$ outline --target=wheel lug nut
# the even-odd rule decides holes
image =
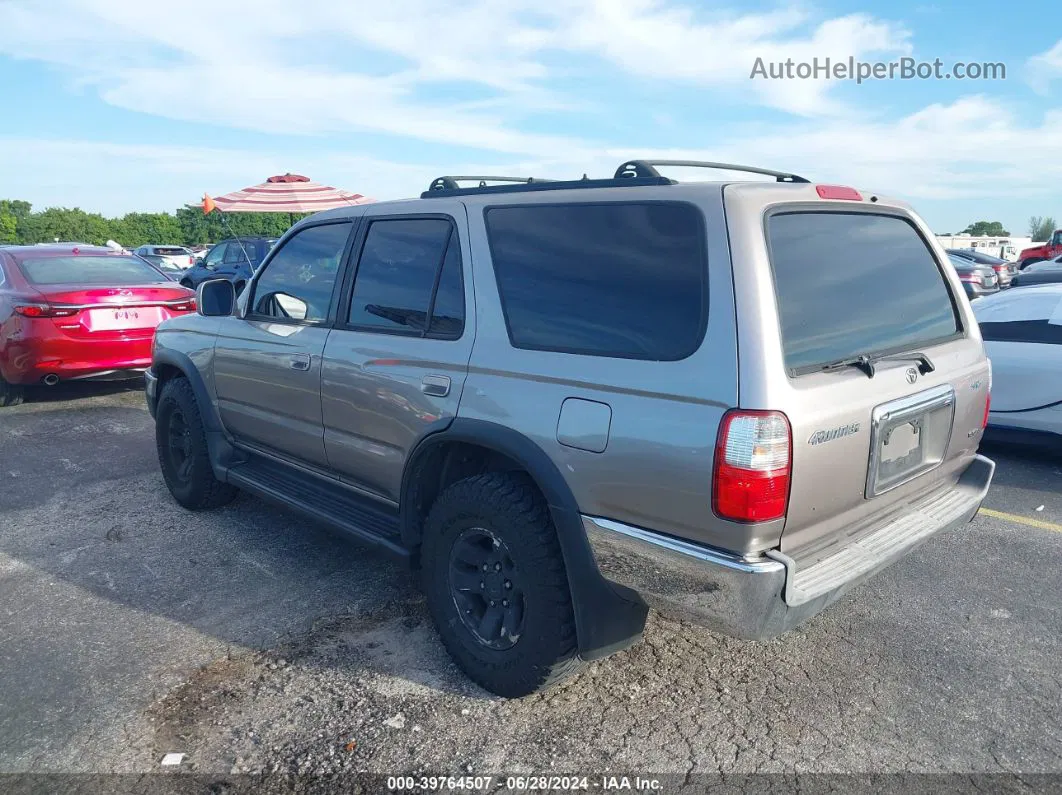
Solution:
[[[496,603],[495,604],[495,600],[490,600],[489,602],[489,606],[492,607],[494,607]]]
[[[502,601],[503,608],[504,607],[508,608],[509,606],[509,601],[506,599]]]
[[[504,588],[508,590],[512,590],[512,585],[511,581],[507,580],[504,583]]]
[[[503,568],[500,562],[495,562],[494,567],[495,571],[499,571]]]
[[[481,581],[479,585],[480,589],[485,589],[485,582]]]
[[[489,567],[488,564],[483,564],[482,569],[485,572],[489,571]]]

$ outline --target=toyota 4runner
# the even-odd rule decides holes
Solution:
[[[977,513],[995,466],[976,453],[989,408],[990,367],[963,288],[929,229],[905,204],[843,186],[815,185],[792,174],[713,163],[629,161],[610,179],[563,181],[486,177],[439,177],[419,199],[363,205],[321,213],[298,223],[281,239],[238,299],[227,280],[198,286],[198,314],[169,320],[158,329],[147,386],[163,476],[176,501],[191,510],[221,506],[241,489],[281,503],[402,558],[418,573],[441,641],[462,669],[484,688],[507,697],[530,693],[638,640],[650,606],[729,635],[760,640],[789,630],[938,532],[961,526]],[[676,165],[752,171],[773,181],[677,183],[656,169]]]

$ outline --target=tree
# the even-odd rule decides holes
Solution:
[[[133,248],[146,244],[192,245],[213,242],[233,236],[280,237],[292,224],[309,214],[267,213],[240,213],[222,214],[217,211],[205,216],[200,205],[190,205],[180,208],[174,213],[149,213],[131,212],[119,218],[108,218],[76,208],[48,208],[41,212],[33,212],[31,204],[20,200],[0,200],[0,244],[7,243],[31,244],[52,242],[57,238],[63,241],[75,241],[100,245],[112,239],[126,247]]]
[[[979,221],[970,225],[959,234],[982,236],[1007,237],[1010,234],[999,221]]]
[[[15,243],[20,242],[19,233],[19,226],[30,213],[31,209],[30,203],[19,200],[6,200],[0,200],[0,243]]]
[[[1040,242],[1049,240],[1056,228],[1056,223],[1053,217],[1032,216],[1029,220],[1029,234],[1033,241]]]

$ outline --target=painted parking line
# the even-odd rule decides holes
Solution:
[[[978,514],[983,514],[987,516],[1051,531],[1062,533],[1062,524],[1055,523],[1015,514],[995,510],[981,507]]]

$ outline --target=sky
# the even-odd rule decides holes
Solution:
[[[383,200],[418,195],[438,174],[497,173],[558,178],[610,176],[624,159],[660,157],[725,161],[795,172],[814,181],[852,185],[910,201],[938,233],[956,232],[975,220],[1001,220],[1013,235],[1026,234],[1030,215],[1062,215],[1062,29],[1053,24],[1050,2],[974,0],[952,7],[926,0],[751,3],[680,0],[418,0],[178,0],[0,0],[0,197],[115,214],[169,210],[289,172]],[[755,64],[828,58],[834,61],[942,60],[944,73],[958,61],[1005,63],[1006,80],[924,80],[750,79]],[[678,179],[707,178],[681,169]]]

